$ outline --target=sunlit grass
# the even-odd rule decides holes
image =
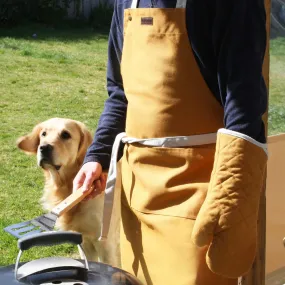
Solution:
[[[68,29],[55,30],[35,25],[8,30],[0,30],[0,64],[1,68],[0,85],[0,112],[1,116],[0,133],[1,150],[0,157],[0,265],[14,264],[17,251],[16,239],[10,236],[2,230],[5,226],[23,221],[42,214],[39,202],[43,187],[43,179],[41,171],[36,165],[35,157],[26,155],[18,150],[15,145],[16,139],[30,131],[35,124],[51,117],[67,117],[82,121],[93,131],[95,128],[107,94],[105,86],[108,35],[104,33],[95,33],[87,29]],[[271,42],[270,114],[269,119],[269,133],[274,134],[285,131],[285,39],[276,39]],[[23,260],[46,256],[71,254],[75,252],[73,246],[59,246],[50,248],[38,249],[33,249],[24,255]],[[36,32],[37,36],[32,37]]]

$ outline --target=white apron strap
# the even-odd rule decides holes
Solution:
[[[131,9],[136,9],[138,6],[138,0],[133,0],[131,5]]]
[[[186,8],[187,2],[187,0],[177,0],[176,3],[176,8]]]
[[[134,143],[138,143],[142,145],[154,147],[166,147],[170,148],[177,147],[186,147],[202,145],[215,143],[216,141],[217,133],[210,133],[209,134],[186,136],[166,137],[160,138],[138,139],[130,137],[126,137],[122,138],[122,142],[131,144]]]
[[[110,226],[113,207],[114,201],[114,189],[116,184],[117,172],[117,161],[118,153],[120,145],[122,138],[126,136],[126,134],[125,133],[121,133],[116,136],[112,149],[111,159],[108,174],[105,192],[104,205],[102,221],[101,234],[99,240],[102,241],[107,239],[108,234]]]
[[[113,207],[114,203],[114,193],[116,184],[117,172],[117,163],[118,153],[121,141],[124,143],[130,143],[128,144],[138,143],[146,146],[157,147],[166,147],[170,148],[177,147],[188,147],[200,145],[211,144],[215,143],[217,134],[213,133],[200,135],[187,136],[167,137],[161,138],[139,139],[134,138],[126,136],[126,133],[119,133],[116,138],[113,145],[112,150],[110,165],[107,179],[104,204],[102,224],[101,227],[101,235],[99,240],[106,240],[109,232]]]
[[[186,8],[187,2],[187,0],[177,0],[176,3],[176,8]],[[131,9],[135,9],[139,6],[138,5],[139,0],[133,0],[131,5]]]

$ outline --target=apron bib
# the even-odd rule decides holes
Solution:
[[[205,258],[207,247],[198,248],[191,241],[191,232],[197,215],[206,195],[214,160],[216,135],[217,130],[223,127],[223,110],[207,86],[201,74],[190,46],[186,27],[185,10],[186,0],[178,1],[179,8],[162,9],[152,8],[137,8],[137,1],[133,1],[131,8],[124,11],[124,42],[121,69],[125,93],[128,100],[125,147],[121,162],[122,180],[122,217],[121,242],[122,268],[138,277],[146,285],[237,285],[237,280],[224,278],[211,272],[206,265]]]

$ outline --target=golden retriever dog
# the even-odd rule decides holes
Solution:
[[[42,206],[45,210],[49,211],[73,192],[73,180],[82,165],[86,151],[92,141],[91,134],[83,123],[71,119],[53,118],[36,125],[30,133],[18,139],[17,144],[18,148],[27,153],[37,155],[37,164],[43,169],[45,180],[45,184],[41,201]],[[56,228],[61,230],[74,231],[82,233],[83,239],[83,249],[89,261],[99,261],[120,267],[119,242],[119,218],[118,211],[113,211],[111,227],[108,240],[103,242],[98,241],[100,234],[103,209],[104,192],[93,199],[81,202],[59,218],[56,223]]]

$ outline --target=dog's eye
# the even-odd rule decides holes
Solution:
[[[61,134],[61,138],[66,140],[67,139],[71,138],[70,132],[69,134],[67,131],[63,131]]]
[[[46,136],[46,133],[45,130],[42,134],[42,136]]]

